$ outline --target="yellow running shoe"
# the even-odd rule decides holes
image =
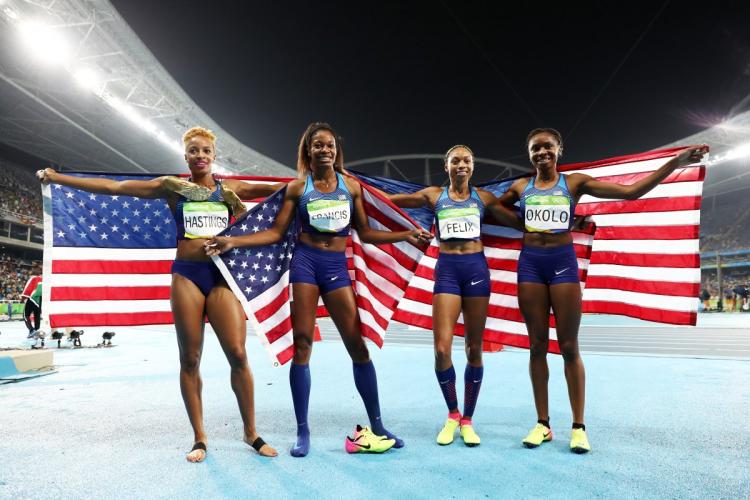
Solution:
[[[570,448],[572,452],[579,454],[588,453],[591,449],[585,430],[580,428],[578,429],[572,429],[571,439],[570,444]]]
[[[439,433],[436,440],[439,445],[446,445],[450,444],[454,441],[454,437],[455,431],[459,425],[459,421],[449,417],[446,421],[443,428]]]
[[[471,447],[477,446],[481,443],[480,437],[476,433],[473,428],[472,424],[464,424],[460,426],[460,434],[466,446]]]
[[[538,422],[522,442],[523,445],[528,448],[536,448],[543,442],[553,440],[553,434],[551,429]]]
[[[345,450],[349,453],[382,453],[393,447],[395,443],[395,439],[389,439],[384,436],[379,436],[374,434],[369,427],[362,427],[357,425],[355,431],[354,438],[347,436],[345,442]]]

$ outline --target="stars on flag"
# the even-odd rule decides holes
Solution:
[[[176,239],[176,228],[169,208],[165,200],[149,200],[143,203],[139,198],[119,195],[111,196],[85,192],[55,183],[51,191],[53,228],[53,244],[59,246],[83,247],[130,248],[161,248],[174,247]],[[112,176],[117,180],[144,177]]]

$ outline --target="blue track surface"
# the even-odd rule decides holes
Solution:
[[[118,330],[115,349],[56,350],[55,361],[59,374],[0,387],[0,498],[144,498],[269,496],[273,498],[302,497],[345,497],[481,498],[490,497],[750,497],[750,437],[745,431],[750,399],[750,361],[599,355],[584,356],[587,372],[587,424],[593,452],[579,457],[568,451],[570,413],[560,357],[550,356],[551,421],[557,439],[535,450],[522,449],[520,442],[535,420],[525,352],[519,351],[485,355],[485,376],[474,421],[483,445],[467,449],[458,438],[452,446],[440,447],[433,441],[447,414],[433,373],[431,348],[389,345],[382,351],[371,348],[380,383],[385,425],[405,439],[407,447],[378,456],[345,454],[342,441],[357,423],[366,423],[366,415],[352,380],[351,365],[341,342],[322,342],[314,345],[310,415],[313,449],[305,460],[288,456],[295,427],[286,368],[273,369],[255,337],[248,340],[250,360],[255,374],[258,430],[281,454],[275,460],[260,457],[241,441],[241,422],[229,381],[229,369],[213,335],[208,330],[203,361],[204,403],[209,452],[205,464],[188,464],[183,458],[191,443],[191,433],[179,393],[177,349],[169,328]],[[455,350],[454,361],[460,378],[465,362],[462,350]]]

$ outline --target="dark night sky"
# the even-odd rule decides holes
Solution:
[[[392,154],[441,153],[454,143],[467,143],[482,157],[525,163],[524,137],[535,126],[557,127],[566,139],[566,160],[583,161],[647,150],[692,134],[718,121],[750,93],[750,4],[746,2],[702,2],[698,10],[683,2],[529,2],[525,6],[486,2],[215,2],[113,0],[114,5],[176,81],[214,120],[244,143],[288,165],[294,165],[297,140],[309,121],[329,121],[343,137],[347,160]]]

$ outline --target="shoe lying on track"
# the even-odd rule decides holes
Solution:
[[[536,448],[544,442],[553,440],[553,434],[551,429],[540,423],[537,423],[522,442],[523,445],[528,448]]]
[[[395,445],[396,441],[383,436],[376,435],[371,431],[369,427],[357,425],[353,437],[347,436],[345,440],[345,449],[349,454],[358,453],[382,453],[389,450]]]

